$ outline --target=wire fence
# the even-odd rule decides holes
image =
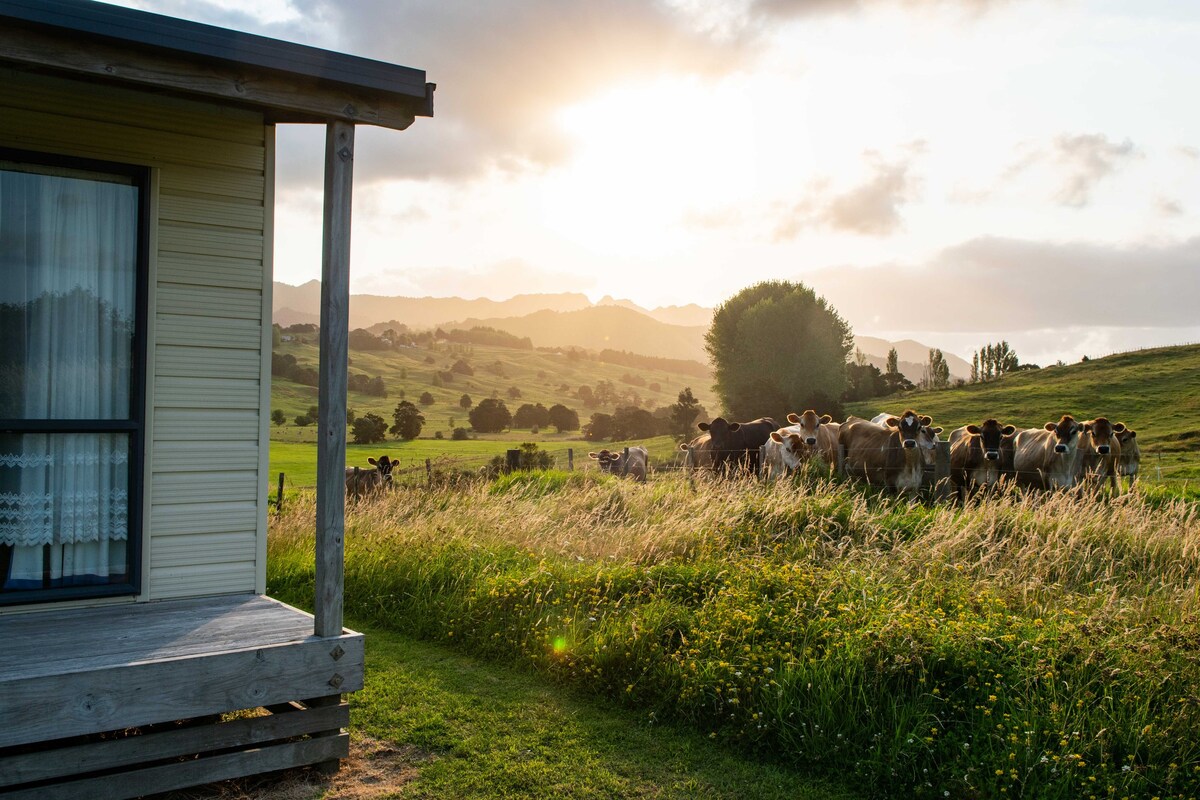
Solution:
[[[437,455],[422,459],[393,460],[392,484],[415,486],[440,486],[517,471],[555,470],[602,470],[599,462],[589,458],[590,449],[569,447],[532,450],[510,449],[500,454]],[[774,478],[790,475],[797,470],[787,467],[777,473],[760,462],[759,454],[741,449],[722,450],[697,448],[693,453],[681,449],[668,456],[651,456],[647,465],[647,478],[679,474],[693,476],[709,474],[725,478],[755,479]],[[939,442],[939,446],[931,450],[932,458],[923,457],[921,487],[937,490],[940,481],[942,494],[949,494],[965,476],[962,469],[954,470],[949,460],[949,442]],[[1137,479],[1147,478],[1157,484],[1186,485],[1200,483],[1197,477],[1164,475],[1164,469],[1189,471],[1200,467],[1200,460],[1163,464],[1161,450],[1142,451]],[[830,473],[853,479],[868,476],[884,479],[870,483],[885,484],[889,477],[913,467],[909,466],[864,465],[857,459],[847,460],[840,446],[835,463],[823,463]],[[1046,483],[1050,471],[1044,469],[1020,470],[1010,467],[997,467],[997,472],[1007,481],[1019,481],[1028,486]],[[281,471],[272,503],[282,504],[285,490],[315,489],[315,483],[291,482]],[[1119,484],[1133,486],[1133,476],[1117,473]],[[811,461],[827,462],[819,454],[801,460],[801,470]],[[628,463],[627,459],[610,470],[622,475]],[[627,456],[629,448],[623,447],[609,452]],[[361,467],[362,481],[375,469]],[[596,443],[596,449],[604,449],[604,443]],[[1088,474],[1087,478],[1109,477]]]

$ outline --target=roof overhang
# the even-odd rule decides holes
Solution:
[[[261,110],[267,122],[327,123],[334,120],[398,129],[407,128],[417,116],[432,116],[434,84],[426,82],[425,71],[88,0],[0,0],[0,66],[44,71],[211,100]]]

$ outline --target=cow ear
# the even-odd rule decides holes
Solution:
[[[801,424],[801,417],[793,412],[787,415],[787,421],[793,424]]]
[[[927,415],[923,415],[919,417],[919,421],[921,425],[927,426],[931,425],[933,421],[931,417]]]
[[[934,434],[939,434],[943,432],[944,428],[940,426],[935,427],[930,429]]]
[[[1091,422],[1087,422],[1080,427],[1085,431],[1089,433],[1093,431],[1093,426]]]
[[[1130,438],[1136,438],[1137,432],[1131,429],[1127,429]]]
[[[1047,431],[1056,431],[1057,427],[1056,423],[1050,422],[1046,422],[1043,428]]]
[[[1122,422],[1118,422],[1112,426],[1112,430],[1116,433],[1124,432],[1126,429],[1126,425]]]
[[[783,436],[777,431],[773,431],[770,435],[771,440],[777,443],[783,443]]]
[[[728,425],[728,431],[735,432],[740,429],[741,425],[740,423],[735,422]]]
[[[1007,425],[1001,430],[1002,436],[1012,436],[1016,432],[1016,428],[1011,425]]]
[[[883,424],[889,427],[893,428],[897,428],[899,424],[899,420],[894,417],[889,417],[885,419]]]
[[[702,431],[706,432],[710,430],[710,425],[706,422],[701,422],[697,424],[697,428]]]
[[[973,424],[970,424],[965,427],[967,432],[973,435],[977,435],[981,432],[979,427]]]
[[[599,459],[599,454],[595,452],[589,452],[587,456],[591,459]]]
[[[373,458],[368,457],[368,463],[372,465],[373,466],[375,466],[379,463]]]
[[[828,414],[824,414],[819,420],[821,424],[830,424],[833,420],[832,416]]]
[[[689,449],[689,445],[690,444],[681,442],[678,446],[678,449],[685,452]]]

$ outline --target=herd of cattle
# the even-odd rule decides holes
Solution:
[[[679,448],[687,452],[686,465],[725,474],[740,470],[778,478],[817,458],[830,470],[840,465],[846,474],[901,492],[915,491],[928,481],[936,462],[942,427],[935,427],[931,418],[908,409],[898,416],[883,413],[869,420],[850,415],[842,424],[808,409],[804,414],[788,414],[786,427],[767,417],[739,424],[720,417],[697,427],[704,433]],[[1135,482],[1141,458],[1135,431],[1123,423],[1111,423],[1105,416],[1082,422],[1064,414],[1058,422],[1047,422],[1043,427],[1020,430],[992,419],[958,428],[949,433],[949,476],[960,493],[1005,482],[1046,489],[1064,489],[1086,481],[1109,482],[1115,492],[1120,490],[1120,478]]]
[[[898,416],[883,413],[869,420],[850,415],[842,424],[810,410],[788,415],[786,427],[767,417],[741,423],[718,418],[697,424],[702,435],[678,447],[686,452],[685,467],[709,470],[719,475],[756,474],[775,480],[814,460],[831,470],[840,467],[847,475],[900,492],[915,492],[932,479],[944,428],[934,426],[931,417],[907,410]],[[1045,489],[1065,489],[1084,482],[1108,483],[1118,492],[1123,477],[1132,485],[1139,471],[1140,453],[1134,429],[1103,417],[1081,422],[1066,414],[1058,421],[1022,431],[993,419],[957,428],[949,434],[949,477],[960,493],[1005,483]],[[588,453],[602,471],[646,481],[650,455],[644,446],[632,446],[619,452],[604,450]],[[372,469],[346,468],[346,491],[353,498],[390,486],[396,462],[385,456],[367,459]]]

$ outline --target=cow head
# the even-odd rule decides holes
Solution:
[[[383,455],[377,460],[373,458],[368,458],[368,463],[373,466],[380,476],[381,485],[385,487],[390,487],[393,481],[392,472],[398,462],[389,459],[388,455]]]
[[[1058,423],[1050,422],[1045,423],[1044,429],[1054,433],[1055,437],[1054,451],[1059,454],[1066,454],[1078,445],[1078,437],[1084,428],[1070,415],[1063,415]]]
[[[917,448],[920,444],[920,437],[922,428],[931,424],[932,420],[929,416],[917,415],[913,410],[907,410],[899,417],[889,417],[883,421],[885,425],[899,434],[901,446],[908,449]],[[941,431],[940,427],[937,432]]]
[[[728,434],[739,430],[741,426],[736,422],[729,422],[722,417],[716,417],[711,423],[701,422],[697,424],[698,429],[709,434],[712,440],[717,441],[722,441],[728,438]]]
[[[1015,435],[1016,429],[1011,425],[1001,426],[996,419],[987,419],[980,426],[972,425],[966,426],[967,433],[979,437],[979,442],[984,454],[985,459],[993,461],[999,461],[1002,439]]]
[[[1123,430],[1117,431],[1117,439],[1122,448],[1128,447],[1136,439],[1137,433],[1136,431],[1128,427],[1123,423],[1119,423],[1116,425],[1124,426]],[[1114,430],[1116,430],[1116,426],[1114,426]]]
[[[818,417],[814,411],[810,409],[799,415],[792,413],[788,414],[787,420],[800,428],[799,435],[803,442],[810,447],[816,446],[818,440],[817,436],[820,425],[832,422],[832,417],[828,414]]]
[[[1089,448],[1089,452],[1094,451],[1096,455],[1103,456],[1119,453],[1120,447],[1117,435],[1125,430],[1125,425],[1121,423],[1112,424],[1106,417],[1100,417],[1083,424],[1083,431],[1087,434],[1085,446],[1082,438],[1080,444]]]
[[[812,453],[811,446],[807,444],[801,435],[792,430],[782,429],[770,433],[771,440],[782,445],[785,463],[791,468],[795,468]]]
[[[598,453],[594,452],[588,452],[589,458],[597,461],[601,471],[610,473],[618,470],[623,455],[604,449]]]

